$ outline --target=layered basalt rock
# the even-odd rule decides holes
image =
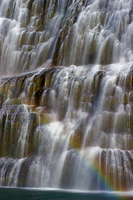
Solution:
[[[133,155],[133,99],[132,42],[132,0],[113,1],[93,0],[21,0],[0,0],[0,73],[2,76],[0,78],[0,186],[43,187],[49,187],[64,188],[86,190],[107,190],[111,188],[115,190],[128,190],[132,188],[133,178]],[[108,184],[103,183],[102,176]]]

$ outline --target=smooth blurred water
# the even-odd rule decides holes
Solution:
[[[0,186],[21,187],[36,187],[67,188],[83,190],[105,190],[111,188],[116,191],[126,191],[133,188],[133,38],[133,0],[47,0],[0,0],[0,77],[0,111]],[[32,195],[41,199],[40,195],[47,198],[60,199],[60,194],[62,199],[86,198],[93,199],[99,199],[117,198],[111,194],[95,193],[84,194],[55,192],[38,191],[25,190],[9,190],[1,191],[2,198],[11,199],[21,199],[24,194],[24,199],[33,198]]]
[[[133,194],[131,193],[125,193],[103,192],[82,192],[62,190],[41,190],[33,189],[11,188],[0,188],[0,200],[21,200],[25,199],[26,200],[122,200],[120,199],[128,200],[132,200],[133,198]]]

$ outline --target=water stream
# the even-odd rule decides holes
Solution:
[[[133,0],[62,0],[0,0],[0,7],[0,115],[0,186],[23,187],[60,188],[93,191],[91,190],[116,190],[123,191],[131,190],[133,186],[133,74]]]

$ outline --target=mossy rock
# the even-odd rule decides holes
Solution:
[[[129,100],[128,93],[124,93],[123,96],[123,104],[126,105],[127,105],[129,101],[128,98]]]
[[[103,78],[103,76],[104,78],[106,74],[105,71],[100,71],[96,72],[93,78],[93,80],[91,84],[91,94],[97,95],[99,91],[101,82]]]

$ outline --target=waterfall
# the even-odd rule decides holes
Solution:
[[[123,191],[131,190],[133,186],[133,74],[133,1],[131,0],[47,0],[1,0],[0,3],[0,186],[25,187],[36,187],[76,189],[81,190],[110,190]]]

